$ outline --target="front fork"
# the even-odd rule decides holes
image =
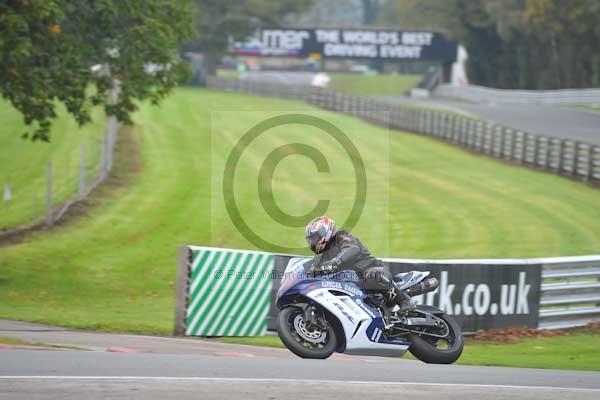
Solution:
[[[326,318],[324,316],[322,311],[318,309],[316,305],[312,303],[306,304],[297,304],[303,311],[303,318],[308,329],[315,328],[326,329],[328,325]]]

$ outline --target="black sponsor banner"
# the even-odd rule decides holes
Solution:
[[[459,263],[414,263],[390,261],[386,263],[394,275],[401,272],[416,271],[431,271],[430,276],[438,278],[440,285],[436,291],[413,298],[418,304],[428,304],[441,309],[454,317],[464,331],[469,332],[485,329],[508,327],[529,327],[536,328],[538,324],[541,276],[541,264],[513,264]],[[287,263],[291,257],[287,256],[274,256],[275,274],[273,300]],[[275,329],[276,306],[272,303],[270,313],[269,329]]]
[[[388,265],[392,274],[410,271],[430,271],[432,276],[439,280],[439,287],[436,291],[419,296],[415,300],[421,304],[428,304],[439,308],[454,317],[464,331],[471,331],[512,326],[537,328],[540,295],[541,265],[521,264],[440,264],[389,262]]]
[[[435,32],[368,29],[274,29],[266,28],[258,31],[244,42],[234,42],[230,50],[233,54],[255,56],[277,56],[306,57],[317,54],[322,57],[333,58],[361,58],[386,60],[401,59],[423,60],[449,62],[455,62],[457,53],[457,43],[446,39],[442,34]]]

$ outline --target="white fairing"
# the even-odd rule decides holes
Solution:
[[[305,295],[331,312],[341,323],[344,330],[346,341],[346,348],[345,353],[353,354],[397,357],[402,355],[408,350],[408,346],[403,344],[383,343],[382,332],[378,327],[368,335],[367,331],[375,319],[382,315],[376,315],[374,310],[363,304],[359,297],[360,291],[355,285],[340,281],[323,281],[319,286]],[[312,259],[297,257],[290,260],[285,270],[282,282],[289,277],[303,275],[305,265]],[[418,272],[419,276],[410,279],[412,285],[423,279],[428,273]],[[332,294],[331,291],[335,291],[337,295]],[[347,295],[338,295],[343,292]]]
[[[290,259],[287,265],[281,280],[282,283],[286,279],[293,274],[301,274],[304,270],[304,264],[311,260],[303,257],[297,257]]]
[[[367,330],[376,316],[367,308],[361,306],[363,302],[359,299],[354,300],[351,296],[352,293],[348,293],[348,296],[338,296],[330,293],[331,289],[340,292],[346,292],[343,283],[339,282],[333,282],[340,285],[332,289],[322,288],[316,289],[308,293],[307,296],[324,307],[334,315],[341,323],[343,327],[346,339],[346,348],[345,353],[366,355],[399,356],[407,352],[408,346],[404,345],[384,343],[379,342],[382,333],[380,329],[377,329],[371,334],[372,338],[367,335]]]
[[[403,290],[420,282],[431,273],[428,271],[411,271],[409,272],[396,275],[395,280],[398,286],[399,289]],[[396,279],[398,277],[402,277],[405,276],[410,276],[409,280],[398,282]]]

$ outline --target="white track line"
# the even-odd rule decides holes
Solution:
[[[305,385],[310,384],[372,385],[377,384],[382,385],[405,386],[444,387],[475,388],[490,388],[528,390],[542,390],[575,391],[600,392],[600,389],[588,388],[579,388],[543,386],[531,386],[480,384],[440,383],[414,382],[372,381],[363,381],[323,380],[265,378],[238,378],[216,377],[187,377],[133,376],[39,376],[18,375],[14,376],[0,376],[0,380],[102,380],[129,381],[133,380],[142,381],[186,381],[209,382],[230,382],[267,383],[282,383],[287,384],[296,383]]]

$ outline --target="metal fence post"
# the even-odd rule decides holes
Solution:
[[[570,164],[570,168],[568,171],[571,176],[575,175],[576,169],[576,161],[577,141],[567,140],[567,145],[568,143],[571,150]]]
[[[8,183],[8,178],[5,178],[5,181],[3,187],[3,201],[6,202],[10,201],[12,198],[12,194],[9,182]]]
[[[483,146],[483,124],[485,124],[481,121],[477,121],[475,122],[476,126],[475,135],[474,139],[473,146],[478,152],[482,152]]]
[[[565,145],[565,141],[563,138],[561,141],[560,139],[560,144],[558,154],[558,170],[559,174],[563,172],[564,166],[564,161]]]
[[[580,156],[581,152],[580,153],[581,144],[579,141],[575,141],[574,145],[573,166],[572,174],[575,176],[579,175],[580,160]]]
[[[78,199],[80,200],[84,197],[85,193],[86,186],[85,182],[86,178],[86,173],[85,169],[86,161],[86,149],[85,142],[82,142],[80,146],[80,159],[79,168],[78,191]]]
[[[545,169],[550,170],[552,169],[551,154],[552,139],[550,138],[546,138],[546,142],[545,161]]]
[[[452,134],[451,140],[456,144],[459,143],[460,138],[462,134],[464,128],[464,124],[463,119],[465,118],[461,116],[457,116],[455,128]]]
[[[591,145],[587,145],[587,164],[585,167],[585,181],[589,181],[592,177],[593,168],[593,150]]]
[[[435,117],[436,113],[433,111],[428,111],[427,114],[428,119],[427,117],[428,122],[427,127],[427,131],[426,133],[431,136],[435,135],[434,134],[435,121]]]
[[[107,173],[107,163],[108,143],[107,145],[108,127],[103,136],[102,144],[101,149],[101,175],[103,180],[106,175]]]
[[[498,154],[499,158],[503,158],[505,153],[506,144],[507,138],[507,134],[508,128],[507,128],[503,126],[501,131],[500,134],[500,145]]]
[[[108,121],[107,142],[107,172],[112,171],[113,162],[113,158],[116,141],[116,135],[118,123],[116,117],[117,116],[111,116]]]
[[[589,163],[590,173],[591,179],[596,179],[600,180],[600,146],[594,145],[595,146],[591,146],[590,152],[590,165]],[[597,170],[596,166],[597,168],[598,166],[598,172]]]
[[[531,135],[525,131],[523,139],[523,154],[522,158],[524,163],[530,163],[529,155],[530,151],[530,137]]]
[[[489,154],[490,144],[489,146],[489,141],[491,133],[491,126],[492,128],[491,122],[487,121],[486,120],[483,124],[482,129],[482,140],[481,149],[482,153],[487,154]]]
[[[46,202],[45,206],[46,212],[45,220],[46,226],[50,226],[53,224],[52,207],[52,162],[48,160],[46,167]]]
[[[517,150],[517,146],[518,148],[518,154],[519,155],[515,154],[515,159],[519,162],[517,163],[522,164],[524,161],[524,132],[520,131],[515,132],[516,136],[515,150]]]
[[[539,137],[540,136],[536,135],[534,137],[534,148],[533,161],[533,165],[537,167],[539,163]]]
[[[432,117],[433,113],[430,111],[428,110],[424,112],[425,116],[425,127],[424,132],[426,135],[430,135],[431,133],[432,128],[433,124],[432,121]]]
[[[475,132],[474,121],[469,118],[465,121],[467,121],[467,132],[466,136],[463,141],[462,145],[467,148],[471,148],[471,142]]]
[[[510,150],[509,159],[514,160],[516,160],[516,147],[517,137],[517,133],[514,129],[510,129]]]
[[[468,137],[468,132],[469,126],[468,119],[465,117],[461,117],[461,129],[460,134],[458,138],[458,144],[463,145],[466,140],[467,135]]]

